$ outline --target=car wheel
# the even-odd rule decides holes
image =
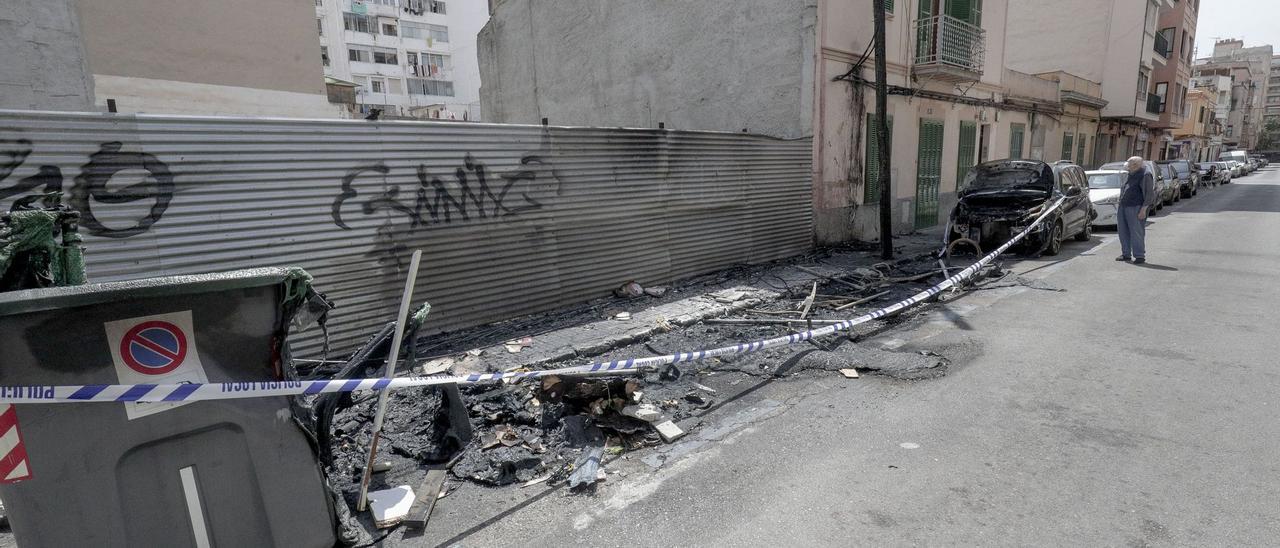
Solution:
[[[1055,256],[1059,254],[1062,245],[1063,225],[1059,219],[1055,224],[1048,237],[1048,241],[1043,253],[1044,255]]]
[[[1075,240],[1081,242],[1085,242],[1091,240],[1092,230],[1092,226],[1090,223],[1086,223],[1084,227],[1075,236]]]

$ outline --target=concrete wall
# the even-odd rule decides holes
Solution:
[[[1011,0],[1009,4],[1007,39],[1009,47],[1005,57],[1008,68],[1026,73],[1038,73],[1061,70],[1095,81],[1103,81],[1109,51],[1120,44],[1110,44],[1111,15],[1116,0],[1075,0],[1068,2],[1057,0]],[[1136,51],[1132,63],[1137,67]]]
[[[0,61],[0,108],[47,110],[89,110],[93,103],[93,88],[86,61],[79,23],[74,8],[73,0],[4,0],[0,5]]]
[[[336,116],[338,111],[327,102],[318,48],[313,3],[302,0],[111,0],[79,0],[78,9],[90,71],[95,79],[97,104],[101,109],[108,99],[115,99],[121,112],[153,112],[219,114],[271,114],[293,116]]]
[[[667,128],[740,131],[792,138],[811,134],[814,0],[713,0],[694,2],[672,2],[661,0],[505,0],[495,3],[493,15],[478,37],[482,109],[487,120],[515,123],[539,123],[544,116],[553,124],[653,127],[664,121]]]
[[[1140,65],[1151,66],[1153,36],[1145,31],[1155,29],[1155,19],[1146,24],[1146,2],[1142,0],[1017,0],[1009,3],[1008,47],[1006,58],[1009,68],[1027,73],[1038,73],[1062,70],[1091,81],[1102,82],[1103,97],[1110,104],[1102,111],[1102,116],[1124,116],[1157,119],[1145,113],[1145,99],[1139,105],[1137,85]]]

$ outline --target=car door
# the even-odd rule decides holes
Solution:
[[[1065,197],[1062,216],[1064,228],[1064,236],[1075,234],[1079,230],[1084,218],[1081,212],[1081,202],[1085,200],[1084,188],[1086,183],[1081,176],[1079,167],[1074,166],[1067,166],[1060,173],[1061,189]]]

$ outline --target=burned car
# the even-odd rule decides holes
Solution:
[[[1091,235],[1091,223],[1096,215],[1088,196],[1086,174],[1080,166],[1064,161],[1051,164],[1034,160],[998,160],[980,164],[969,171],[958,189],[958,202],[951,214],[947,234],[948,243],[961,239],[969,239],[982,249],[993,249],[1024,229],[1060,198],[1065,198],[1065,203],[1020,244],[1026,252],[1055,255],[1060,251],[1062,240],[1073,236],[1079,241],[1087,241]]]

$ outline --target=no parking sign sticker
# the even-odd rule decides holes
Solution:
[[[115,369],[120,384],[172,384],[208,382],[195,345],[194,329],[190,310],[108,322],[104,324]],[[125,409],[129,420],[165,411],[190,402],[170,403],[151,403],[125,402]]]

